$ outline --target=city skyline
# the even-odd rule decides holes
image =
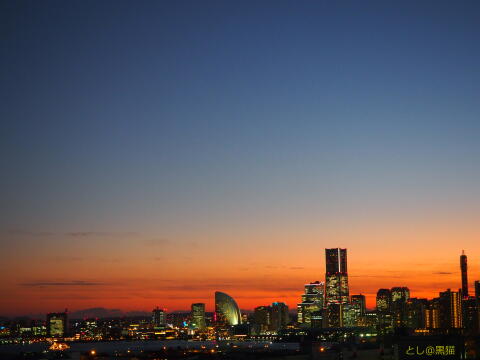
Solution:
[[[0,319],[0,345],[6,345],[0,351],[12,354],[19,351],[23,345],[37,350],[36,354],[61,351],[82,352],[79,344],[101,343],[102,352],[107,350],[109,341],[120,341],[113,353],[117,358],[125,346],[123,341],[139,340],[143,345],[133,351],[142,354],[147,344],[154,344],[148,349],[149,356],[156,352],[167,354],[176,346],[176,350],[184,358],[200,352],[212,356],[227,351],[221,344],[236,352],[240,350],[238,343],[254,352],[258,352],[258,345],[262,345],[264,352],[276,353],[269,345],[282,343],[283,353],[307,353],[344,352],[342,347],[348,344],[355,346],[350,349],[353,358],[357,357],[358,345],[364,351],[378,346],[381,356],[387,339],[395,341],[394,351],[409,356],[415,354],[422,355],[425,351],[418,347],[398,345],[404,341],[421,343],[427,354],[442,356],[446,354],[464,358],[463,354],[475,351],[475,346],[471,339],[478,335],[480,327],[480,280],[475,281],[474,292],[470,297],[468,287],[468,257],[463,249],[459,259],[462,287],[456,291],[448,288],[431,299],[414,297],[407,286],[397,286],[379,289],[376,296],[376,306],[374,310],[366,308],[366,297],[361,294],[349,295],[348,274],[348,254],[346,248],[325,248],[325,282],[316,281],[305,284],[295,314],[289,311],[289,305],[278,300],[267,305],[256,306],[252,312],[242,311],[233,296],[221,291],[214,291],[215,312],[206,312],[206,303],[192,303],[190,312],[171,312],[158,306],[149,314],[126,314],[120,317],[112,316],[96,317],[92,308],[86,316],[78,318],[78,312],[69,317],[68,310],[46,314],[46,320],[28,318]],[[187,345],[191,341],[203,341],[192,349]],[[88,355],[95,357],[98,351],[94,348],[88,351]],[[126,356],[134,356],[131,349],[127,347]],[[442,344],[432,346],[432,340]]]
[[[214,310],[214,291],[227,292],[243,310],[280,301],[294,309],[307,283],[325,280],[324,248],[348,248],[348,293],[366,295],[367,307],[373,308],[377,289],[408,286],[413,296],[431,298],[448,288],[461,288],[458,254],[464,249],[468,256],[469,290],[480,276],[480,105],[480,46],[480,2],[432,0],[388,3],[377,0],[331,2],[327,1],[125,1],[1,1],[0,114],[0,285],[6,296],[0,297],[0,317],[100,307],[128,311],[162,308],[189,311],[191,303],[206,303],[207,311]]]
[[[344,299],[339,297],[329,301],[332,295],[328,295],[327,277],[332,274],[333,268],[338,268],[340,274],[347,274],[347,249],[337,248],[325,248],[325,265],[326,271],[324,277],[320,280],[312,281],[299,286],[298,292],[293,298],[297,301],[290,302],[290,312],[300,313],[300,303],[298,302],[300,294],[303,301],[314,301],[308,299],[305,294],[313,294],[306,289],[321,285],[321,304],[319,308],[328,307],[329,303],[338,303],[349,304],[352,299],[360,295],[365,297],[366,310],[377,310],[379,305],[378,301],[379,291],[394,289],[407,289],[408,293],[407,298],[423,298],[431,300],[443,291],[448,290],[457,291],[464,291],[464,281],[467,277],[467,269],[464,264],[467,262],[467,255],[464,249],[459,256],[460,260],[458,286],[454,283],[442,288],[428,296],[420,291],[412,290],[408,284],[393,283],[385,288],[379,288],[373,293],[365,292],[360,289],[357,291],[350,291],[350,294]],[[201,303],[204,307],[204,311],[217,312],[217,294],[224,296],[232,301],[236,305],[235,300],[231,299],[229,295],[222,292],[221,289],[215,289],[215,296],[208,294],[204,297],[191,298],[203,300],[196,302],[190,299],[184,299],[189,306],[185,308],[174,308],[169,309],[164,306],[165,302],[157,301],[155,306],[157,310],[162,306],[161,310],[165,312],[189,312],[188,308]],[[99,306],[86,309],[74,308],[73,312],[84,313],[89,313],[88,317],[119,316],[124,316],[128,313],[142,315],[148,314],[150,310],[137,308],[121,309]],[[264,306],[268,304],[280,302],[289,305],[285,297],[273,297],[263,302],[258,302],[258,298],[250,299],[246,299],[257,303],[251,307],[243,307],[239,305],[237,310],[252,312],[255,308]],[[41,313],[32,313],[4,314],[0,315],[21,316],[26,316],[43,317]],[[336,257],[327,264],[327,259],[331,258],[331,253],[338,253],[338,258],[343,259],[339,262]],[[476,285],[480,280],[472,280],[470,285],[476,295]],[[100,284],[95,285],[78,283],[70,286],[100,286]],[[55,285],[42,284],[38,286],[46,287]],[[306,293],[301,295],[302,288],[304,285]],[[64,304],[65,312],[67,312],[68,304]],[[61,284],[58,286],[69,286],[69,284]],[[467,299],[470,297],[463,295],[463,298]],[[334,289],[332,294],[338,294]],[[46,313],[55,313],[50,310]],[[61,309],[53,309],[58,312]],[[347,282],[347,293],[349,292]],[[340,290],[342,285],[338,285]],[[472,275],[470,272],[470,279]],[[476,279],[475,274],[473,278]]]

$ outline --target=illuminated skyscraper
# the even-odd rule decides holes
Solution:
[[[434,298],[436,299],[429,300],[425,309],[424,318],[424,325],[426,329],[438,329],[440,326],[440,305],[439,298]]]
[[[311,283],[307,284],[304,285],[304,294],[302,294],[302,302],[308,303],[312,303],[312,302],[317,304],[319,308],[323,308],[324,304],[324,288],[325,286],[323,282],[316,281]]]
[[[410,297],[410,290],[406,287],[393,287],[391,290],[391,310],[393,321],[393,325],[396,327],[407,327],[407,301]]]
[[[165,309],[160,309],[158,306],[156,309],[152,310],[152,322],[155,327],[165,327],[166,325],[166,313]]]
[[[459,292],[454,292],[449,289],[444,292],[440,292],[439,301],[439,313],[440,327],[444,329],[457,329],[462,328],[462,309],[461,298]]]
[[[384,312],[382,313],[390,312],[391,308],[391,291],[388,289],[379,289],[377,293],[376,300],[376,308],[378,312]]]
[[[378,325],[379,333],[383,335],[390,333],[392,330],[392,316],[391,312],[392,308],[391,303],[391,293],[390,289],[379,289],[377,293],[376,300],[376,305],[377,321]]]
[[[324,306],[324,282],[315,281],[304,286],[304,294],[302,294],[302,302],[297,305],[298,321],[300,324],[304,324],[307,326],[311,326],[311,318],[313,312],[318,312],[322,310]]]
[[[467,264],[467,256],[466,256],[464,251],[462,249],[462,254],[460,257],[461,278],[462,280],[462,291],[461,289],[463,299],[468,299],[469,294],[468,291],[468,285]]]
[[[358,314],[358,316],[364,316],[366,311],[366,303],[365,296],[361,294],[357,295],[352,295],[351,298],[351,302],[352,306],[356,309],[356,311]]]
[[[354,327],[357,325],[358,313],[356,308],[351,304],[342,304],[342,319],[341,317],[343,327]]]
[[[351,298],[351,305],[354,321],[353,319],[354,325],[351,326],[359,326],[359,325],[364,323],[364,319],[366,310],[366,305],[365,296],[360,294],[361,295],[352,295]],[[344,313],[345,315],[345,310]]]
[[[313,313],[317,313],[322,311],[322,309],[318,307],[315,303],[300,303],[298,304],[297,305],[297,315],[298,323],[300,324],[304,327],[308,327],[312,326],[312,319]]]
[[[221,323],[228,325],[237,325],[242,323],[241,314],[237,304],[233,298],[226,294],[222,292],[217,291],[215,294],[215,318],[216,322]]]
[[[205,311],[205,304],[203,303],[195,303],[191,305],[191,316],[192,322],[195,328],[202,330],[206,328]]]
[[[67,313],[66,311],[62,313],[51,313],[47,314],[46,324],[47,330],[47,336],[55,338],[56,337],[62,337],[66,336],[68,328]]]
[[[391,302],[392,304],[399,301],[404,302],[406,302],[410,297],[410,292],[408,288],[409,287],[393,287],[391,290]]]
[[[338,303],[345,304],[349,302],[349,289],[348,284],[347,261],[347,249],[335,248],[330,249],[325,249],[326,261],[326,302],[327,306],[332,303]]]
[[[327,318],[327,327],[331,327],[336,328],[345,326],[344,325],[343,320],[343,316],[344,304],[340,303],[330,303],[327,308],[326,314]]]

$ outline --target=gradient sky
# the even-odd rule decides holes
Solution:
[[[192,302],[204,301],[211,311],[215,289],[231,294],[244,310],[280,300],[295,308],[306,282],[325,279],[324,247],[348,247],[350,293],[365,293],[371,307],[379,287],[409,286],[413,296],[432,297],[446,288],[460,288],[459,255],[464,248],[469,256],[470,282],[480,278],[480,3],[476,1],[98,1],[9,1],[0,3],[0,99],[0,236],[1,284],[0,316],[100,307],[147,311],[158,305],[170,310],[188,309]]]

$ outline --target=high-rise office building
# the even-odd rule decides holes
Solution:
[[[440,305],[439,298],[435,298],[433,299],[428,301],[425,309],[424,316],[424,327],[427,329],[436,329],[440,328]]]
[[[61,313],[51,313],[47,314],[46,322],[47,332],[47,336],[55,338],[58,337],[65,337],[68,331],[68,322],[67,311]]]
[[[357,310],[352,304],[342,304],[342,327],[353,327],[357,326],[358,315]]]
[[[408,287],[393,287],[391,290],[391,302],[392,304],[399,301],[402,302],[406,302],[410,297],[410,292]]]
[[[425,310],[428,305],[428,300],[423,298],[409,298],[406,303],[406,326],[411,329],[425,329]]]
[[[476,298],[472,296],[472,297],[462,299],[462,309],[463,321],[462,325],[466,333],[473,335],[477,334],[479,329],[479,314],[478,303]]]
[[[327,327],[331,327],[335,328],[342,327],[344,326],[343,319],[344,304],[340,303],[331,303],[327,306],[326,313],[326,320]]]
[[[191,319],[193,324],[196,329],[202,330],[206,328],[205,308],[205,304],[203,303],[195,303],[191,305]]]
[[[257,334],[260,334],[268,332],[277,332],[288,324],[290,320],[289,311],[288,307],[285,303],[281,302],[275,302],[270,306],[260,306],[255,308],[254,311],[253,318],[254,328]]]
[[[356,311],[358,314],[358,316],[364,316],[366,311],[366,300],[364,295],[360,294],[358,295],[352,295],[351,298],[351,302],[352,306],[356,309]]]
[[[269,331],[271,322],[270,320],[271,312],[271,307],[269,306],[259,306],[254,309],[253,320],[255,330],[256,334],[263,334]]]
[[[351,298],[351,307],[353,315],[353,319],[354,325],[351,326],[359,326],[364,323],[364,319],[366,310],[366,305],[365,296],[360,294],[358,295],[352,295]],[[344,313],[345,315],[345,310]]]
[[[324,297],[325,299],[324,288],[325,287],[324,282],[316,281],[311,283],[304,285],[304,294],[302,294],[302,302],[309,303],[313,303],[317,304],[320,308],[324,308]]]
[[[301,297],[303,301],[297,305],[298,323],[308,327],[311,326],[311,321],[312,313],[321,311],[324,307],[324,282],[315,281],[304,286],[304,292]]]
[[[390,333],[392,330],[391,300],[391,293],[390,289],[378,289],[376,297],[376,311],[378,328],[379,334],[384,335]]]
[[[382,313],[390,312],[391,308],[391,291],[388,289],[379,289],[377,293],[376,300],[376,306],[377,312],[384,312]]]
[[[165,309],[161,309],[158,307],[157,307],[153,310],[152,311],[152,322],[155,327],[165,327],[166,325],[166,313]]]
[[[457,329],[462,328],[462,320],[463,320],[461,299],[460,292],[454,292],[449,289],[444,292],[440,292],[439,301],[439,322],[440,328],[445,329]]]
[[[301,303],[297,304],[297,320],[299,324],[303,327],[313,327],[312,320],[313,313],[323,312],[322,311],[324,310],[313,303]]]
[[[326,267],[326,291],[325,289],[326,297],[327,308],[330,303],[345,304],[349,302],[348,272],[347,271],[347,249],[335,248],[325,249]]]
[[[464,251],[462,249],[462,254],[460,257],[461,278],[462,282],[462,288],[461,290],[463,299],[468,299],[469,295],[468,290],[468,275],[467,270],[468,272],[467,265],[467,256],[466,256]]]
[[[406,287],[394,287],[390,290],[391,292],[391,310],[393,322],[394,327],[407,327],[407,301],[410,297],[410,290]]]
[[[274,302],[271,306],[270,325],[270,329],[275,332],[285,327],[289,322],[289,308],[285,303],[281,302]]]

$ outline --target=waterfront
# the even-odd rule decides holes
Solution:
[[[83,354],[89,354],[102,355],[102,358],[110,356],[126,358],[141,356],[147,354],[170,354],[171,357],[178,357],[178,352],[183,355],[194,354],[212,354],[230,352],[261,352],[265,353],[270,352],[298,352],[300,348],[298,343],[275,343],[264,341],[193,341],[173,340],[167,341],[150,340],[146,341],[119,341],[97,342],[74,342],[68,343],[70,348],[62,353],[69,356],[74,359]],[[2,358],[8,354],[24,354],[28,353],[45,354],[53,354],[54,352],[48,350],[51,344],[44,341],[44,343],[23,344],[6,345],[0,346],[0,354]]]

